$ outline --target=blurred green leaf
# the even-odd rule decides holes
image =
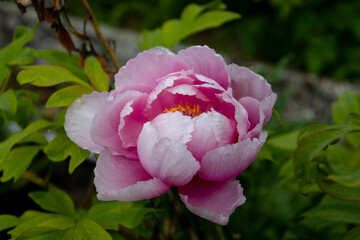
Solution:
[[[79,78],[85,81],[87,81],[87,77],[82,68],[79,64],[80,61],[78,56],[74,54],[70,54],[66,52],[59,50],[52,49],[48,49],[46,50],[42,50],[36,51],[36,53],[38,57],[43,59],[54,65],[60,66],[65,68],[71,72],[73,74]]]
[[[31,48],[24,48],[23,47],[16,58],[11,60],[6,63],[9,66],[23,66],[28,65],[32,63],[36,60],[37,56],[36,58],[35,50]]]
[[[349,232],[348,231],[342,240],[356,240],[360,239],[360,226],[359,226],[352,228]]]
[[[68,216],[76,218],[77,216],[73,203],[69,196],[63,191],[55,187],[50,185],[48,190],[47,192],[41,191],[33,192],[29,193],[29,197],[37,204],[42,208],[45,210],[52,212],[59,213]]]
[[[52,127],[55,125],[51,122],[49,122],[45,120],[37,120],[29,125],[22,131],[15,134],[14,134],[2,142],[0,144],[0,153],[1,151],[0,158],[0,163],[2,163],[7,157],[12,147],[19,141],[33,133],[43,129],[47,129]]]
[[[112,239],[109,233],[104,230],[100,225],[93,221],[88,219],[81,219],[73,226],[69,229],[63,239],[66,240],[78,239],[95,240],[112,240]]]
[[[70,157],[69,171],[70,175],[75,169],[78,166],[89,156],[90,152],[81,148],[71,141],[67,136],[64,130],[60,129],[57,133],[59,134],[45,147],[44,151],[50,160],[56,162],[62,161],[69,157]]]
[[[19,144],[24,143],[33,143],[41,145],[47,145],[48,143],[43,133],[39,132],[35,132],[35,133],[29,135],[25,137],[21,140],[17,143]]]
[[[51,95],[46,103],[46,108],[65,107],[70,106],[76,99],[81,97],[84,94],[89,94],[94,91],[94,89],[80,85],[74,85],[60,89]]]
[[[17,108],[17,101],[16,96],[13,90],[11,88],[4,93],[0,95],[0,109],[3,109],[9,118],[16,114]]]
[[[127,228],[133,229],[141,224],[144,220],[145,216],[149,213],[154,211],[153,209],[135,205],[131,202],[102,202],[93,206],[88,212],[88,218],[89,218],[96,222],[104,228],[112,230],[118,230],[118,225],[121,225]]]
[[[14,120],[22,127],[25,128],[29,123],[31,119],[31,113],[32,115],[35,111],[35,107],[33,102],[32,99],[29,98],[24,96],[25,97],[20,97],[18,100],[18,105],[16,114],[13,119]]]
[[[291,151],[295,150],[297,146],[297,138],[299,134],[300,131],[295,131],[289,133],[278,135],[272,137],[268,140],[268,144],[269,144],[277,148]]]
[[[330,126],[323,124],[312,124],[303,128],[300,132],[298,136],[297,143],[298,144],[303,141],[303,139],[307,137],[315,132],[326,129],[330,128],[328,127]]]
[[[65,235],[67,231],[67,229],[63,230],[60,230],[56,228],[48,227],[34,227],[24,232],[17,237],[16,240],[62,240]]]
[[[5,124],[6,124],[8,120],[6,114],[4,110],[0,108],[0,127],[1,127]]]
[[[28,167],[33,159],[42,147],[37,145],[38,146],[26,146],[14,148],[10,153],[7,159],[1,163],[0,164],[0,172],[2,169],[3,173],[0,178],[1,182],[5,182],[10,180],[14,177],[14,182],[16,182]]]
[[[96,57],[92,56],[87,58],[86,59],[84,65],[84,69],[87,76],[91,83],[95,88],[96,90],[100,92],[107,91],[109,90],[109,78],[105,71],[103,69],[100,62],[98,61]]]
[[[7,215],[3,214],[5,215],[0,215],[0,232],[6,229],[11,228],[15,226],[19,223],[19,221],[18,217],[11,215]]]
[[[320,130],[308,135],[307,137],[303,138],[294,152],[293,159],[294,168],[295,172],[295,176],[298,183],[300,192],[306,195],[308,194],[310,183],[311,185],[310,163],[323,149],[333,142],[345,136],[349,131],[346,129],[339,128],[341,129],[328,129]]]
[[[303,216],[308,217],[312,217],[323,218],[329,220],[348,223],[360,224],[360,202],[348,201],[344,201],[333,198],[329,196],[325,196],[322,200],[319,205],[302,214]]]
[[[17,77],[17,80],[21,86],[22,85],[28,83],[32,84],[32,85],[44,87],[51,86],[55,85],[60,83],[69,82],[86,86],[86,87],[90,87],[88,83],[85,82],[71,73],[70,71],[65,68],[59,66],[39,65],[24,67],[25,69],[20,72]]]
[[[360,115],[360,100],[359,96],[354,93],[348,92],[344,92],[331,106],[333,119],[335,124],[344,124],[347,118],[348,114],[352,112],[355,113],[359,113]]]

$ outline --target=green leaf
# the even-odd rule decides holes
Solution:
[[[35,228],[28,229],[30,230],[24,232],[17,237],[16,240],[62,240],[68,230],[67,229],[63,230],[58,230],[57,228],[45,227],[35,227]]]
[[[41,191],[33,192],[29,193],[29,197],[38,205],[45,210],[52,212],[59,213],[68,216],[76,218],[77,216],[73,203],[69,196],[63,191],[53,186],[49,186],[49,188],[47,192]]]
[[[95,88],[96,90],[100,92],[109,90],[109,78],[105,71],[103,69],[101,65],[101,64],[96,57],[92,56],[85,59],[84,68],[85,72],[91,83]]]
[[[48,143],[48,142],[45,137],[43,133],[39,132],[32,133],[34,134],[29,135],[18,142],[18,144],[27,143],[34,143],[40,145],[47,145]]]
[[[44,151],[50,160],[56,162],[62,161],[66,159],[66,158],[70,156],[69,173],[71,174],[75,169],[78,166],[89,156],[90,152],[81,148],[71,141],[67,136],[64,130],[59,130],[57,136],[45,147]]]
[[[300,192],[307,196],[311,181],[310,166],[310,162],[325,148],[330,144],[335,141],[343,137],[348,133],[348,129],[343,129],[326,129],[315,132],[302,139],[295,151],[293,157],[293,161],[296,179],[298,183]]]
[[[54,93],[51,95],[46,103],[46,108],[65,107],[70,106],[76,99],[81,97],[84,94],[89,94],[94,91],[94,89],[80,85],[74,85],[59,90]]]
[[[272,110],[274,116],[280,125],[285,129],[286,129],[286,127],[281,118],[280,115],[274,107]]]
[[[81,219],[81,220],[77,222],[74,226],[70,228],[64,237],[63,240],[76,240],[80,239],[93,240],[112,240],[112,239],[109,233],[107,232],[100,226],[95,222],[91,220],[87,219]]]
[[[1,151],[0,158],[0,163],[2,163],[7,157],[12,147],[19,141],[33,133],[43,129],[47,129],[53,127],[54,125],[53,123],[43,120],[37,120],[29,125],[22,131],[15,134],[11,136],[2,142],[0,144],[0,153]]]
[[[39,65],[34,66],[30,66],[24,67],[24,69],[18,74],[17,79],[20,85],[24,84],[29,83],[36,86],[46,87],[55,85],[60,83],[69,82],[86,86],[90,88],[90,85],[74,75],[70,71],[65,68],[59,66]]]
[[[280,149],[292,151],[296,149],[297,145],[297,138],[298,136],[300,131],[296,131],[288,133],[279,135],[272,137],[268,140],[268,144]]]
[[[8,117],[9,118],[16,114],[17,108],[17,101],[16,96],[12,89],[10,89],[4,93],[0,95],[0,109],[3,109]]]
[[[360,226],[359,226],[352,228],[349,232],[348,231],[342,240],[356,240],[360,239]]]
[[[71,72],[73,74],[79,78],[85,81],[87,81],[87,77],[82,68],[79,64],[80,60],[79,61],[79,56],[65,52],[60,50],[56,50],[51,49],[47,50],[41,50],[36,52],[37,56],[40,58],[44,59],[50,63],[54,65],[60,66],[65,68]]]
[[[335,124],[344,124],[349,113],[353,112],[354,113],[359,113],[360,115],[360,100],[359,96],[354,93],[348,92],[344,92],[337,100],[337,101],[333,103],[331,107],[332,109],[332,113],[333,119]]]
[[[322,130],[328,129],[331,128],[327,125],[323,124],[312,124],[303,128],[300,132],[298,136],[297,142],[298,144],[303,141],[303,139],[307,137],[315,132]]]
[[[1,127],[7,123],[8,121],[6,114],[4,110],[0,108],[0,127]]]
[[[41,146],[36,145],[38,146],[29,146],[19,147],[12,150],[11,151],[7,159],[1,163],[0,164],[0,172],[2,169],[3,173],[0,178],[1,182],[5,182],[10,180],[14,177],[14,182],[16,182],[28,167],[34,158],[41,148]]]
[[[328,220],[336,221],[340,222],[356,224],[360,224],[360,202],[338,200],[328,196],[325,196],[319,205],[304,213],[302,215],[306,217],[313,217],[322,218]]]
[[[34,113],[35,109],[33,101],[29,98],[24,96],[25,97],[20,97],[20,99],[18,99],[18,105],[16,114],[13,119],[14,120],[22,127],[25,128],[29,123],[31,119],[31,114]]]
[[[133,229],[141,224],[147,214],[154,211],[153,209],[142,207],[144,206],[137,206],[133,204],[135,203],[129,202],[102,202],[95,205],[88,211],[87,217],[91,219],[96,222],[104,228],[112,230],[118,230],[118,225],[121,225],[127,228]]]
[[[6,229],[14,227],[19,223],[19,221],[18,217],[11,215],[7,215],[3,214],[5,215],[0,215],[0,232]]]
[[[23,66],[28,65],[32,63],[36,60],[37,56],[36,58],[35,50],[31,48],[22,48],[18,56],[14,59],[5,63],[9,66]]]

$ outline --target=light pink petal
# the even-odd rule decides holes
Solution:
[[[94,119],[92,128],[91,135],[95,143],[108,149],[112,154],[119,155],[124,155],[128,157],[135,158],[137,157],[136,148],[131,148],[127,149],[123,147],[123,143],[118,133],[119,129],[120,121],[120,114],[123,109],[128,102],[133,101],[138,98],[142,99],[147,94],[134,91],[127,91],[127,92],[111,96],[106,104],[102,108]]]
[[[211,181],[224,181],[232,179],[236,177],[241,173],[247,168],[249,167],[256,157],[259,151],[266,140],[267,136],[267,132],[263,132],[259,134],[259,138],[249,139],[245,139],[235,144],[231,144],[221,147],[215,149],[206,153],[202,160],[201,164],[201,168],[199,172],[199,176],[203,179]]]
[[[264,112],[265,118],[263,125],[265,125],[270,119],[272,114],[272,110],[275,104],[277,97],[278,96],[274,93],[270,94],[272,95],[266,97],[263,101],[260,102],[260,109]]]
[[[100,153],[100,154],[95,167],[95,178],[94,182],[97,190],[97,197],[101,200],[109,201],[113,200],[124,201],[134,201],[153,198],[163,194],[169,190],[170,186],[165,184],[158,179],[152,177],[144,170],[139,161],[130,160],[122,156],[114,156],[109,151],[105,150]]]
[[[155,46],[157,47],[154,47],[147,50],[157,54],[170,55],[175,56],[175,53],[174,53],[168,49],[164,47],[159,46]]]
[[[156,80],[167,75],[171,73],[177,72],[190,69],[179,59],[175,56],[170,55],[166,54],[159,54],[149,51],[145,51],[140,53],[133,59],[127,62],[126,66],[122,67],[119,71],[115,76],[115,83],[116,89],[120,90],[127,87],[131,86],[142,85],[149,86],[154,89],[157,85]]]
[[[167,91],[173,94],[179,94],[183,95],[194,96],[198,99],[204,101],[209,101],[209,97],[208,99],[196,86],[186,84],[182,84],[174,87],[169,88],[165,91]]]
[[[220,146],[224,146],[228,144],[233,143],[235,135],[235,130],[232,125],[230,120],[223,115],[213,110],[202,114],[197,117],[193,118],[193,120],[195,123],[195,128],[192,137],[191,141],[187,143],[188,149],[198,161],[201,161],[202,157],[209,151]]]
[[[244,203],[246,199],[243,193],[243,189],[238,181],[226,182],[212,182],[203,180],[195,177],[190,183],[179,188],[179,194],[181,199],[189,210],[193,213],[203,218],[224,226],[228,223],[230,215],[233,213],[236,208]]]
[[[65,116],[65,120],[64,127],[67,134],[70,139],[82,148],[87,149],[93,152],[99,153],[103,148],[103,147],[96,144],[92,139],[90,134],[92,127],[92,123],[95,116],[103,107],[105,104],[109,95],[109,92],[94,92],[89,95],[84,95],[80,98],[74,101],[74,103],[69,107]]]
[[[218,83],[226,90],[230,85],[229,76],[225,62],[221,55],[217,54],[214,50],[206,46],[193,46],[178,52],[177,56],[187,64],[188,64],[189,68],[194,70],[194,72],[205,76],[216,81]]]
[[[247,110],[248,114],[249,122],[250,122],[249,131],[244,137],[245,138],[249,138],[251,139],[258,136],[258,135],[262,130],[263,125],[265,117],[263,112],[260,108],[260,104],[258,100],[254,98],[250,97],[244,97],[239,100],[239,103]]]
[[[146,171],[154,177],[159,179],[165,183],[171,185],[178,186],[187,184],[197,172],[200,167],[200,165],[188,150],[183,142],[186,138],[186,136],[179,140],[171,140],[170,138],[166,137],[159,138],[159,128],[149,122],[144,125],[138,140],[138,153],[140,161]],[[174,136],[179,133],[172,131],[170,135]]]
[[[240,67],[235,64],[229,64],[228,69],[230,74],[231,82],[231,86],[233,91],[233,95],[235,99],[239,100],[240,98],[248,96],[257,99],[259,102],[262,101],[273,93],[271,86],[263,77],[255,73],[247,67]]]

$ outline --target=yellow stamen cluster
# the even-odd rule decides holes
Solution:
[[[176,112],[176,111],[180,112],[184,115],[185,115],[189,116],[193,118],[198,116],[202,113],[200,109],[198,104],[193,106],[188,104],[187,102],[185,106],[183,106],[182,103],[179,104],[174,107],[172,107],[169,109],[165,108],[164,112]]]

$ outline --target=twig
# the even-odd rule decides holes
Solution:
[[[44,179],[29,171],[25,171],[22,176],[23,177],[31,182],[32,182],[44,188],[45,188],[47,184],[45,180]]]
[[[119,68],[120,70],[121,65],[118,60],[115,54],[101,32],[98,24],[87,1],[88,0],[81,0],[87,12],[90,16],[90,19],[94,28],[95,31],[98,37],[105,47],[110,56],[110,57],[112,61],[115,65],[118,71]]]

